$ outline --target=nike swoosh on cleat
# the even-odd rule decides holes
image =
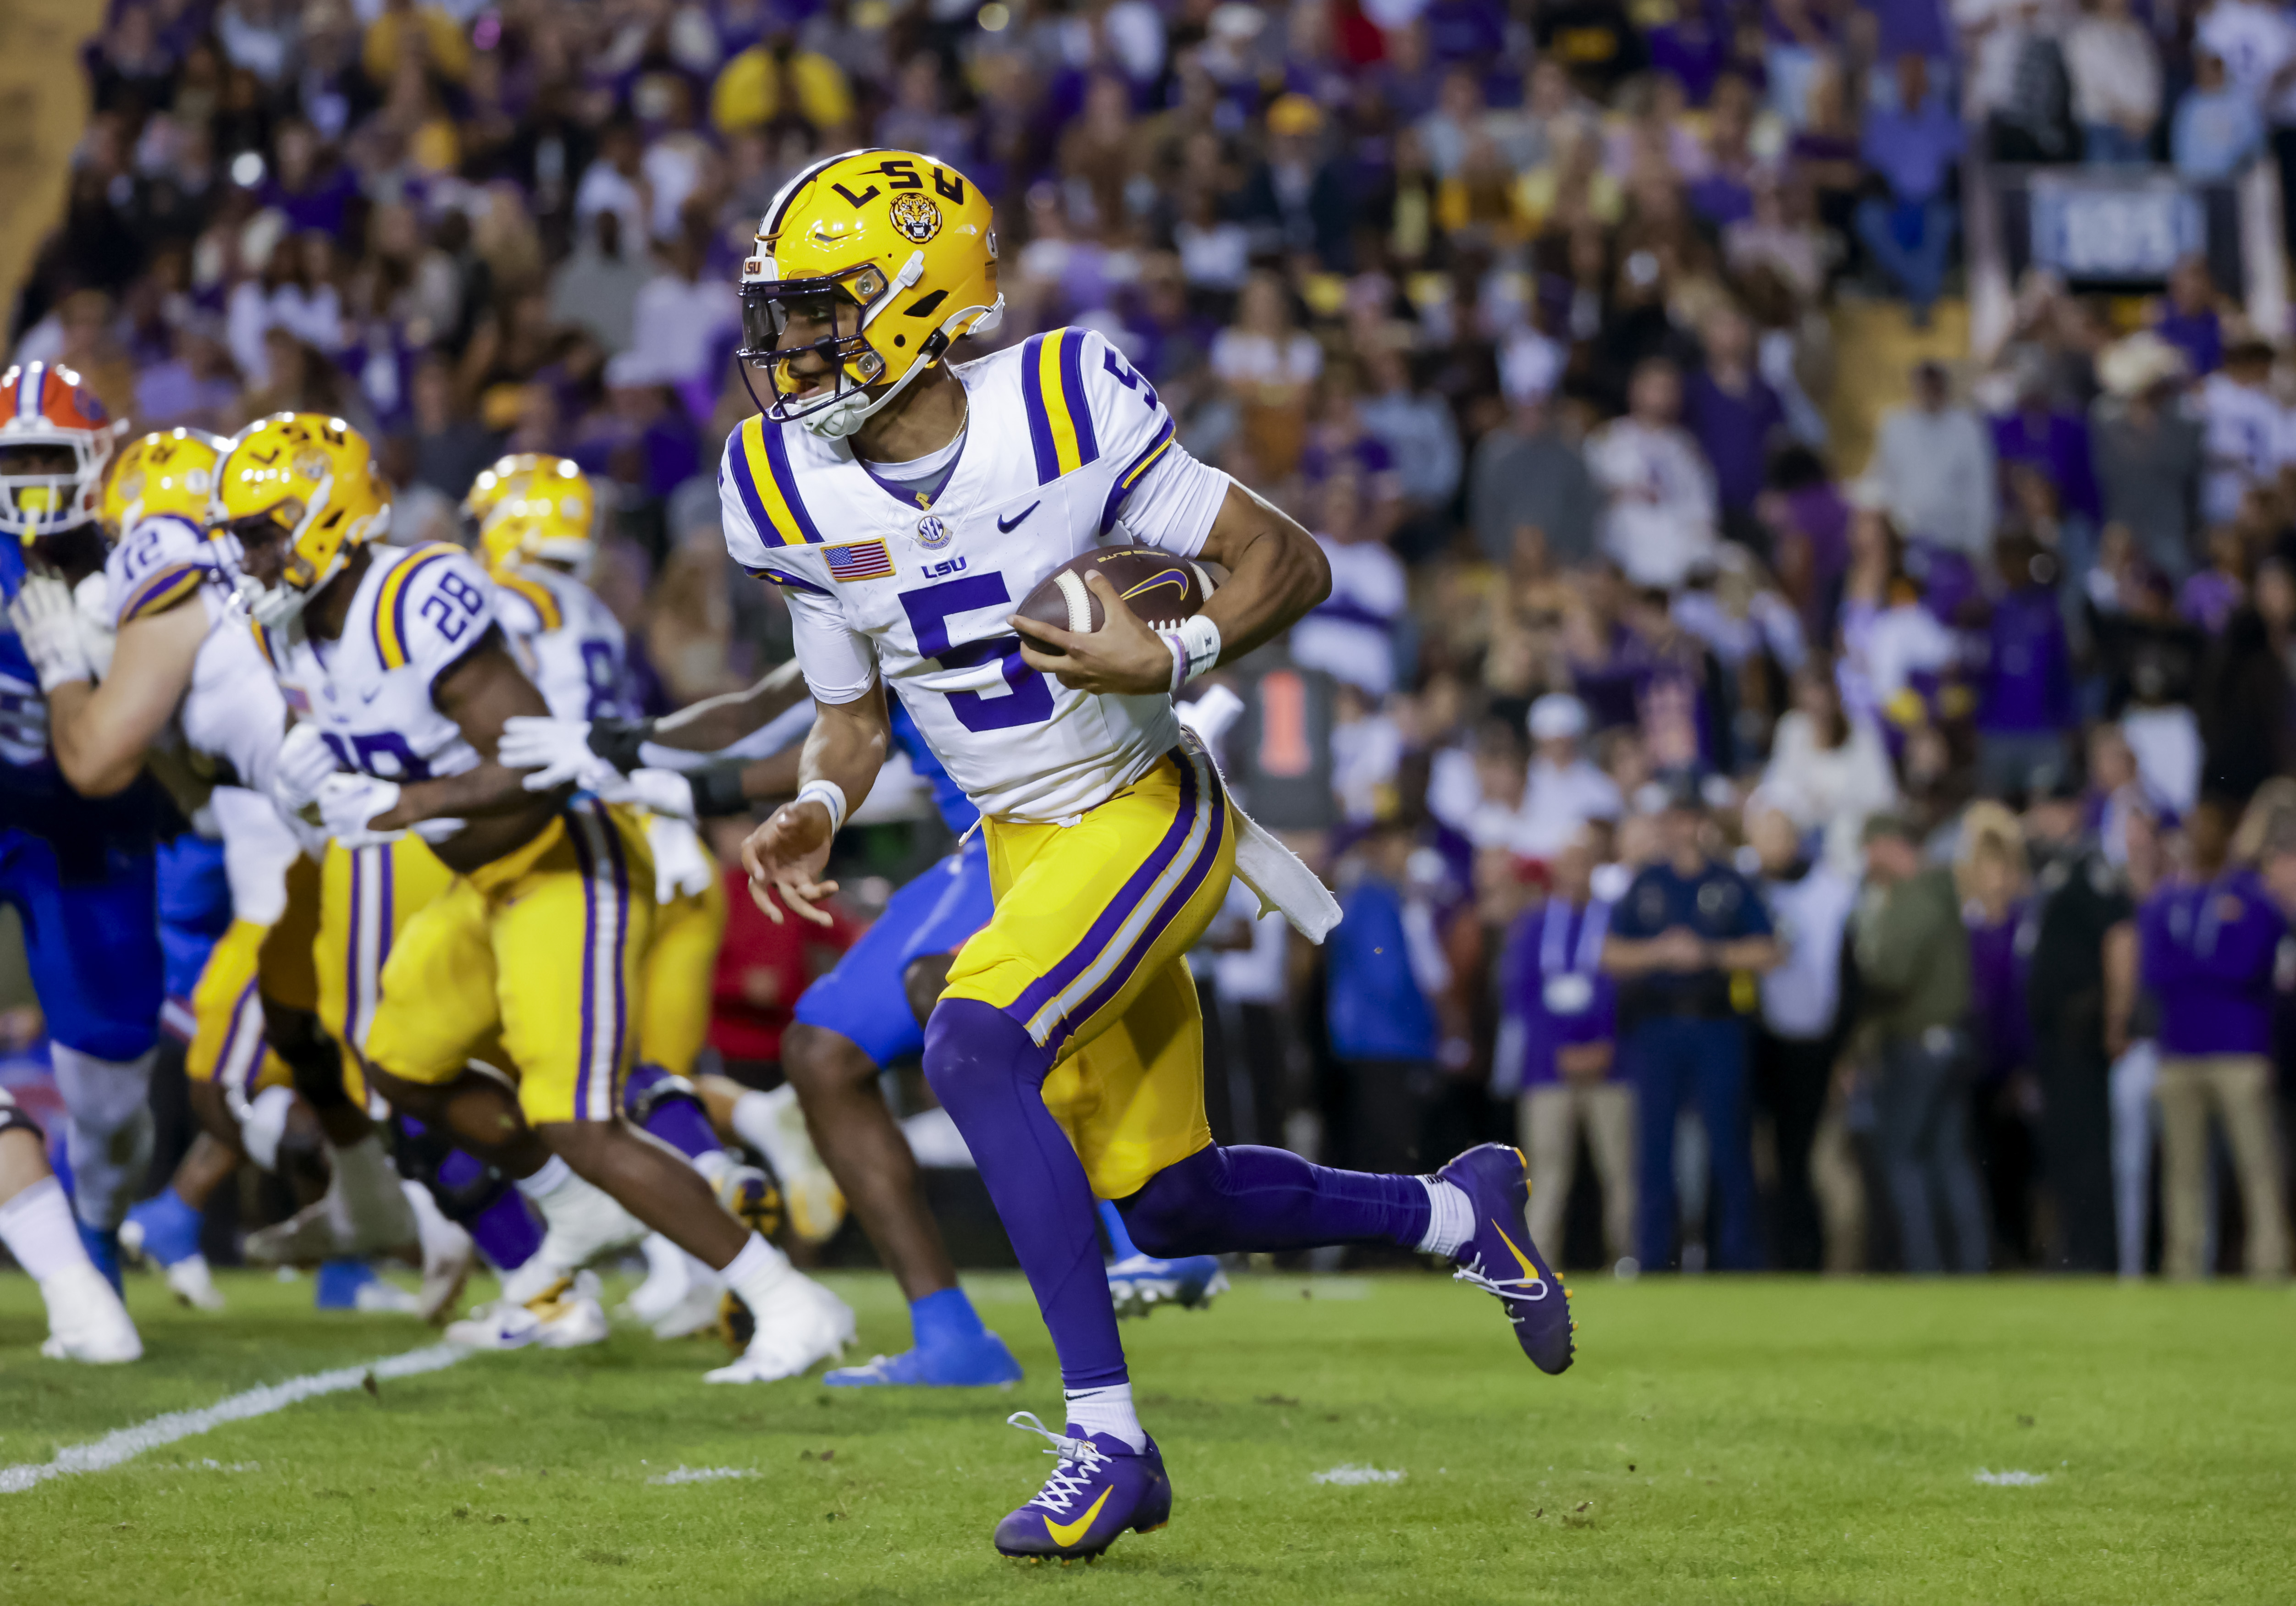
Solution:
[[[1526,1278],[1534,1283],[1543,1283],[1544,1280],[1535,1266],[1510,1239],[1495,1218],[1492,1223],[1494,1229],[1519,1264]]]
[[[1083,1516],[1071,1523],[1057,1524],[1048,1515],[1043,1519],[1047,1533],[1056,1545],[1065,1548],[1074,1545],[1084,1534],[1097,1516],[1111,1493],[1113,1488],[1103,1488],[1103,1492]]]
[[[996,521],[1000,533],[1008,533],[1032,514],[1041,504],[1040,500],[1008,519],[999,516]]]

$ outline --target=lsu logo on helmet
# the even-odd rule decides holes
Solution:
[[[348,564],[352,549],[387,532],[390,508],[390,492],[375,466],[368,441],[341,420],[321,414],[277,413],[249,425],[230,441],[216,473],[216,485],[209,510],[209,535],[226,546],[226,561],[256,621],[268,628],[283,628]],[[235,546],[258,535],[286,540],[288,551],[279,583],[266,588],[239,569]]]
[[[168,513],[203,524],[212,497],[215,469],[226,445],[220,438],[180,427],[144,435],[123,447],[112,462],[99,505],[99,517],[108,537],[115,541],[144,517]]]
[[[744,336],[740,356],[746,384],[754,372],[767,376],[769,396],[751,395],[773,422],[796,422],[831,438],[847,436],[942,357],[956,338],[995,330],[1003,315],[991,207],[965,176],[922,154],[869,149],[818,161],[785,184],[758,227],[756,253],[744,262],[741,286]],[[819,359],[820,372],[799,373],[796,359],[809,354]]]
[[[0,530],[27,542],[62,534],[95,520],[106,467],[124,423],[112,422],[104,406],[73,370],[42,361],[9,367],[0,377]]]

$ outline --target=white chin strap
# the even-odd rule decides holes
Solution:
[[[934,364],[918,361],[881,395],[873,397],[865,391],[856,391],[819,410],[802,416],[798,422],[812,433],[828,439],[842,439],[855,432],[866,420],[896,398],[904,389]],[[939,325],[940,332],[955,340],[959,324],[972,324],[966,332],[991,332],[1001,324],[1004,303],[1002,294],[989,308],[966,307],[953,314]],[[890,307],[898,292],[914,283],[922,268],[922,253],[915,253],[861,325],[865,329],[877,312]]]

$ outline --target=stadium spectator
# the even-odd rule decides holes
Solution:
[[[1950,194],[1966,141],[1962,124],[1931,89],[1926,60],[1910,54],[1899,57],[1896,69],[1897,104],[1893,109],[1878,109],[1868,116],[1860,149],[1863,161],[1886,185],[1886,197],[1872,196],[1858,204],[1855,216],[1857,236],[1906,299],[1916,324],[1923,326],[1941,290],[1948,260],[1959,224],[1958,205]]]
[[[1874,458],[1882,496],[1894,522],[1907,537],[1933,542],[1981,559],[1990,547],[1996,518],[1997,481],[1991,439],[1974,411],[1951,404],[1948,377],[1942,365],[1925,361],[1914,370],[1914,405],[1891,410],[1882,419]]]
[[[1770,1116],[1777,1167],[1772,1260],[1778,1270],[1816,1271],[1824,1263],[1821,1217],[1811,1176],[1813,1151],[1849,1026],[1843,964],[1845,934],[1858,889],[1855,877],[1806,848],[1801,832],[1790,815],[1759,791],[1745,803],[1746,835],[1760,865],[1760,891],[1782,948],[1781,963],[1760,979],[1760,1025],[1754,1049],[1754,1106]]]
[[[1509,845],[1517,852],[1535,859],[1546,859],[1578,840],[1589,822],[1614,822],[1623,809],[1623,800],[1615,783],[1586,757],[1583,747],[1590,720],[1585,704],[1569,693],[1549,692],[1533,702],[1526,721],[1533,748],[1521,804],[1509,835]]]
[[[1885,745],[1870,718],[1846,711],[1833,671],[1822,662],[1812,661],[1792,678],[1792,707],[1777,722],[1761,788],[1766,798],[1800,830],[1818,835],[1825,860],[1839,872],[1855,873],[1866,819],[1896,803],[1897,789]]]
[[[2190,864],[2146,901],[2139,918],[2144,982],[2159,999],[2161,1057],[2155,1090],[2162,1131],[2163,1269],[2170,1277],[2194,1278],[2206,1273],[2209,1136],[2212,1114],[2221,1126],[2240,1192],[2247,1269],[2251,1277],[2281,1277],[2288,1272],[2286,1205],[2270,1088],[2274,970],[2288,922],[2251,866],[2231,859],[2227,815],[2212,800],[2195,807],[2185,823]]]
[[[1566,569],[1580,567],[1595,553],[1597,496],[1583,455],[1560,430],[1554,407],[1544,395],[1517,405],[1505,422],[1487,431],[1474,447],[1469,477],[1468,520],[1485,560],[1505,565],[1514,557],[1520,543],[1529,543],[1540,567]]]
[[[1857,1035],[1874,1078],[1874,1142],[1895,1224],[1903,1269],[1916,1274],[1985,1271],[1990,1250],[1986,1214],[1969,1150],[1969,1044],[1964,1025],[1971,1000],[1970,951],[1950,869],[1923,863],[1918,831],[1905,816],[1883,814],[1869,818],[1863,832],[1867,883],[1854,920],[1854,947],[1860,985]],[[1940,1226],[1950,1234],[1950,1259],[1940,1240]]]
[[[1601,968],[1611,905],[1592,890],[1603,831],[1583,827],[1571,834],[1550,860],[1547,896],[1519,917],[1508,932],[1501,963],[1503,1010],[1521,1026],[1524,1061],[1520,1073],[1519,1129],[1531,1172],[1531,1236],[1541,1244],[1560,1242],[1582,1133],[1589,1148],[1602,1195],[1604,1244],[1609,1260],[1623,1271],[1634,1268],[1636,1196],[1634,1089],[1617,1057],[1616,982]]]
[[[1380,823],[1341,864],[1342,921],[1327,942],[1328,994],[1326,1031],[1343,1077],[1346,1116],[1339,1163],[1352,1168],[1390,1162],[1402,1170],[1420,1166],[1423,1121],[1434,1086],[1442,1033],[1433,1000],[1450,987],[1453,973],[1431,916],[1428,883],[1432,850],[1417,846],[1410,826],[1392,818]]]
[[[1706,1132],[1713,1189],[1714,1241],[1703,1249],[1705,1263],[1718,1269],[1751,1270],[1758,1263],[1748,1111],[1747,1041],[1742,1014],[1752,1001],[1747,979],[1772,969],[1779,956],[1768,916],[1751,882],[1709,854],[1708,823],[1695,779],[1682,774],[1669,783],[1660,823],[1661,856],[1637,873],[1613,911],[1603,965],[1620,981],[1620,1056],[1637,1092],[1638,1261],[1648,1271],[1677,1264],[1676,1130],[1685,1103],[1694,1104]]]
[[[2172,161],[2181,176],[2202,183],[2226,180],[2243,169],[2265,144],[2265,127],[2252,93],[2228,81],[2222,56],[2204,48],[2195,53],[2193,85],[2178,101],[2172,119],[2169,143]]]
[[[1680,371],[1669,358],[1647,357],[1632,371],[1627,414],[1605,425],[1587,444],[1587,464],[1606,501],[1601,534],[1602,549],[1636,585],[1664,588],[1678,586],[1702,560],[1710,557],[1718,536],[1716,478],[1693,438],[1678,423],[1684,395]]]
[[[2085,829],[2082,790],[2070,770],[2038,778],[2023,824],[2037,854],[2035,907],[2028,917],[2033,931],[2026,958],[2028,1013],[2035,1037],[2035,1066],[2041,1102],[2041,1159],[2044,1184],[2054,1204],[2054,1239],[2045,1249],[2045,1264],[2053,1269],[2103,1273],[2117,1264],[2112,1217],[2104,961],[2107,933],[2134,914],[2120,876]]]
[[[2087,0],[2083,15],[2067,30],[2062,48],[2071,86],[2074,115],[2081,128],[2084,158],[2093,166],[2143,167],[2152,160],[2152,136],[2162,106],[2161,68],[2158,47],[2145,27],[2133,17],[2129,0]]]
[[[2091,430],[2104,522],[2128,529],[2146,562],[2180,582],[2194,566],[2193,516],[2202,463],[2202,425],[2177,405],[2179,387],[2190,369],[2185,354],[2158,333],[2146,330],[2118,342],[2101,355],[2096,367],[2103,392],[2092,407]],[[2061,561],[2083,569],[2091,553],[2062,551]]]

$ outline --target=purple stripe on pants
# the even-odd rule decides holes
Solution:
[[[1165,756],[1177,766],[1181,778],[1180,799],[1172,824],[1162,840],[1119,889],[1081,940],[1008,1006],[1005,1012],[1024,1025],[1076,979],[1107,946],[1129,914],[1177,855],[1193,827],[1198,799],[1195,768],[1181,749]]]
[[[1203,884],[1218,858],[1226,827],[1224,799],[1215,780],[1210,801],[1215,811],[1198,856],[1116,967],[1095,990],[1063,1017],[1046,1044],[1048,1050],[1057,1053],[1079,1023],[1090,1020],[1119,993],[1158,940],[1181,915]]]
[[[571,810],[564,821],[565,832],[574,848],[586,889],[581,1020],[572,1111],[575,1120],[592,1118],[586,1109],[586,1094],[594,1033],[594,968],[591,962],[596,941],[597,897],[595,860]]]

